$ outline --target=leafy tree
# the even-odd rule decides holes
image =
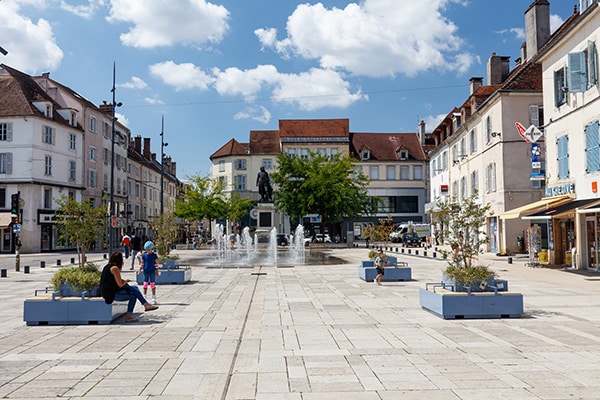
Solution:
[[[484,281],[487,277],[495,275],[485,266],[474,265],[484,245],[490,241],[485,231],[486,218],[492,215],[490,203],[483,205],[478,202],[478,193],[474,192],[471,196],[460,201],[454,198],[436,202],[439,209],[437,214],[442,224],[443,230],[443,236],[452,249],[452,257],[446,270],[446,274],[456,279],[457,283],[469,285],[477,281]]]
[[[79,266],[83,268],[85,263],[86,255],[92,244],[106,233],[106,227],[105,210],[101,207],[94,207],[90,199],[79,202],[66,196],[64,196],[57,201],[58,207],[57,211],[59,240],[66,244],[75,244],[78,255]]]
[[[176,241],[178,232],[175,222],[175,217],[173,213],[164,213],[154,219],[151,226],[156,233],[155,240],[155,245],[161,258],[167,258],[171,250],[172,244]]]
[[[373,242],[385,242],[389,241],[389,235],[393,232],[394,228],[394,224],[390,221],[386,220],[381,220],[378,225],[370,225],[366,227],[363,231],[363,235],[368,238]]]
[[[367,195],[368,178],[361,172],[355,170],[353,162],[349,157],[336,154],[332,159],[326,155],[315,152],[309,152],[308,158],[304,158],[293,155],[282,153],[278,156],[278,171],[274,172],[271,177],[274,184],[274,202],[279,209],[287,214],[294,220],[298,220],[306,214],[320,214],[323,224],[336,223],[359,216],[375,214],[377,207],[376,200]]]

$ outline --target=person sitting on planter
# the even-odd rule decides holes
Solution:
[[[147,241],[144,245],[144,253],[142,256],[142,262],[137,272],[138,276],[143,272],[144,276],[143,291],[143,296],[147,295],[148,286],[150,286],[152,294],[152,303],[156,305],[156,283],[155,285],[156,278],[159,274],[158,267],[159,269],[158,259],[158,255],[153,251],[154,245],[152,241]]]
[[[100,286],[101,295],[107,304],[112,304],[114,300],[121,301],[128,301],[126,322],[134,322],[133,312],[137,298],[144,307],[145,311],[150,311],[158,309],[158,306],[148,303],[137,286],[128,286],[129,279],[124,280],[121,275],[121,271],[123,263],[123,255],[119,250],[110,255],[108,264],[104,267],[101,275]]]

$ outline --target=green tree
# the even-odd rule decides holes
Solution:
[[[66,245],[75,245],[77,250],[79,266],[83,268],[88,250],[91,248],[93,243],[103,236],[106,232],[106,218],[105,210],[101,207],[94,207],[90,199],[79,202],[66,196],[64,196],[57,201],[58,207],[57,214],[58,222],[57,226],[60,241]]]
[[[151,225],[156,234],[154,243],[158,251],[159,256],[162,258],[167,258],[170,253],[172,245],[176,241],[178,232],[174,214],[170,212],[164,213],[159,216],[154,218]]]
[[[293,155],[282,153],[278,156],[278,170],[271,175],[274,186],[274,202],[279,209],[287,214],[294,220],[298,220],[306,214],[317,214],[321,216],[322,223],[338,223],[345,220],[365,215],[373,215],[377,209],[377,200],[368,196],[366,187],[369,183],[368,178],[361,172],[356,170],[353,162],[349,157],[336,154],[333,158],[316,152],[309,152],[308,158],[304,158]]]
[[[363,235],[369,238],[371,242],[388,242],[390,233],[392,233],[394,229],[394,224],[389,220],[381,220],[378,225],[370,225],[366,227],[363,231]]]

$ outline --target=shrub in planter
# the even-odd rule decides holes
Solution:
[[[98,290],[100,281],[101,272],[94,263],[87,263],[82,267],[76,266],[64,267],[54,274],[50,281],[51,284],[54,291],[65,290],[65,286],[70,286],[76,294],[76,292],[88,291],[92,295]],[[63,295],[73,295],[70,293],[63,293]]]
[[[454,264],[450,264],[444,271],[444,274],[447,280],[453,283],[458,291],[462,291],[461,288],[469,288],[473,291],[481,291],[480,286],[481,282],[488,282],[496,276],[495,272],[493,271],[487,266],[478,265],[474,266],[472,265],[467,267]]]

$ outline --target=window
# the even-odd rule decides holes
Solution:
[[[117,182],[116,180],[117,186],[116,190],[117,194],[121,194],[121,179],[119,178],[117,178]]]
[[[586,149],[585,147],[586,163],[586,172],[588,173],[595,172],[600,170],[600,147],[599,126],[599,122],[595,121],[585,127]]]
[[[88,186],[90,187],[94,187],[94,189],[97,185],[97,175],[96,170],[92,169],[91,168],[88,172]]]
[[[69,160],[69,169],[68,174],[70,182],[71,181],[75,181],[76,179],[76,161],[72,160]]]
[[[395,177],[396,170],[395,166],[389,166],[389,164],[386,168],[386,179],[389,180],[393,180],[397,179]]]
[[[219,172],[224,172],[225,170],[225,162],[222,160],[220,160],[218,165],[219,167]]]
[[[135,194],[136,198],[139,198],[140,196],[140,187],[139,183],[136,183],[135,186]]]
[[[569,178],[569,165],[568,142],[568,135],[563,135],[557,139],[556,143],[557,147],[557,158],[558,178],[560,179]]]
[[[588,41],[587,49],[582,52],[568,53],[568,85],[569,91],[573,93],[584,92],[592,87],[596,85],[598,72],[597,69],[597,55],[595,43],[596,42]]]
[[[458,155],[460,157],[464,156],[467,154],[466,145],[466,140],[464,136],[460,141],[460,151]]]
[[[453,145],[451,150],[452,152],[452,160],[453,162],[458,160],[458,148],[456,144],[454,145]]]
[[[54,134],[54,130],[52,127],[48,126],[43,126],[42,131],[42,142],[48,144],[53,144],[54,142],[53,138]]]
[[[535,104],[531,104],[530,106],[529,104],[529,114],[530,124],[535,126],[538,127],[542,125],[543,125],[543,106]]]
[[[103,160],[105,165],[108,165],[109,159],[109,150],[107,148],[103,148]]]
[[[485,191],[486,193],[495,192],[496,190],[496,168],[495,163],[490,163],[486,168],[485,180],[484,185],[485,183]]]
[[[493,132],[492,127],[492,120],[490,115],[489,115],[485,118],[484,123],[484,128],[485,142],[488,143],[490,142],[492,138],[491,133]]]
[[[423,180],[423,169],[421,165],[416,165],[414,166],[413,167],[413,179],[416,180]]]
[[[0,141],[12,141],[12,125],[11,121],[6,123],[0,123]]]
[[[46,117],[51,118],[52,116],[52,105],[50,104],[46,104],[45,109],[45,115]]]
[[[555,106],[558,107],[566,103],[566,91],[567,93],[565,74],[566,72],[564,67],[554,72],[554,76]]]
[[[272,159],[263,159],[262,162],[262,166],[267,170],[271,170],[272,168]]]
[[[47,209],[51,209],[52,207],[52,189],[48,188],[45,188],[43,192],[43,208]]]
[[[106,122],[104,122],[103,125],[103,136],[108,139],[110,136],[112,129],[111,131],[111,126]]]
[[[471,192],[472,194],[479,191],[478,171],[473,171],[471,174]]]
[[[379,178],[379,166],[370,166],[369,169],[369,178],[372,180],[378,180]]]
[[[448,168],[448,156],[447,151],[444,151],[442,155],[442,168],[445,172]]]
[[[470,132],[469,136],[470,148],[470,153],[474,153],[477,152],[477,145],[478,147],[477,139],[477,135],[476,128],[473,128]]]
[[[400,166],[400,180],[409,180],[409,167],[407,166]]]
[[[0,153],[0,174],[11,174],[12,172],[12,153]]]
[[[52,174],[52,157],[49,155],[45,155],[45,166],[44,175],[47,176],[51,176]]]
[[[467,190],[467,177],[463,176],[460,180],[460,199],[465,199],[468,197]]]
[[[88,156],[89,160],[94,161],[98,160],[97,159],[97,150],[95,147],[91,146],[89,148],[89,154]]]
[[[237,170],[246,170],[246,159],[238,159],[234,161],[234,168]]]
[[[6,189],[4,188],[0,188],[0,208],[6,208]]]
[[[360,151],[361,160],[369,160],[370,158],[370,150],[364,149]]]
[[[71,112],[70,115],[70,125],[76,127],[77,125],[77,113],[75,112]]]
[[[76,151],[77,149],[77,136],[73,133],[69,133],[69,150],[72,151]]]
[[[234,189],[235,190],[246,190],[246,175],[234,175],[233,179]]]
[[[108,191],[108,183],[109,181],[108,174],[104,173],[106,174],[103,174],[103,189],[106,191]]]
[[[97,131],[97,121],[95,117],[94,116],[90,116],[89,119],[89,130],[92,132],[96,133]]]
[[[399,150],[397,153],[398,156],[400,160],[408,160],[409,158],[409,154],[408,150]]]

